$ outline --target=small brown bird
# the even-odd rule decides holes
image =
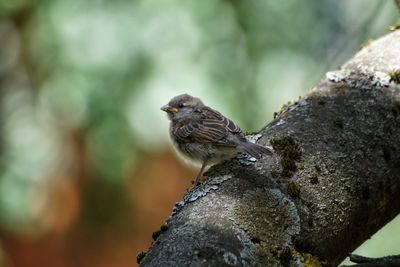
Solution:
[[[233,122],[214,109],[204,105],[200,99],[186,94],[182,94],[171,99],[168,104],[160,108],[167,113],[168,117],[171,121],[170,128],[170,136],[177,151],[184,156],[196,162],[201,163],[201,169],[195,180],[196,185],[202,176],[205,167],[209,165],[215,164],[231,158],[239,152],[247,153],[254,157],[258,158],[263,154],[271,154],[271,150],[262,146],[249,142],[245,137],[241,129]]]

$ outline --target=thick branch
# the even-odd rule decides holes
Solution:
[[[216,166],[209,171],[210,180],[187,193],[168,221],[168,226],[153,244],[142,262],[142,266],[302,266],[308,263],[336,266],[353,250],[399,213],[400,209],[400,87],[397,83],[400,73],[393,70],[400,70],[400,31],[395,31],[364,48],[338,71],[328,73],[326,78],[306,96],[294,104],[284,108],[268,126],[261,131],[260,144],[274,146],[275,155],[254,162],[244,157]]]
[[[353,254],[351,255],[350,256],[350,260],[355,263],[358,263],[350,266],[357,267],[396,267],[400,266],[400,256],[390,256],[379,258],[369,258]],[[341,267],[345,267],[347,266],[343,266]]]

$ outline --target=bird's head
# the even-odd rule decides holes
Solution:
[[[169,103],[161,107],[161,110],[167,112],[169,119],[174,121],[177,120],[185,119],[190,118],[194,110],[205,105],[202,102],[199,98],[193,97],[187,94],[182,94],[177,96],[176,96],[169,101]]]

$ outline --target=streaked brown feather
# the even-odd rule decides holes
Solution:
[[[218,112],[208,107],[203,107],[198,111],[202,115],[200,120],[195,122],[194,120],[189,121],[185,124],[179,126],[174,129],[175,136],[179,138],[182,141],[187,142],[210,143],[216,145],[220,145],[232,147],[237,147],[244,138],[242,131],[236,124]],[[232,134],[237,135],[237,138],[232,138]]]

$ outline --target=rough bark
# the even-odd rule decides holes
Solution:
[[[273,156],[266,156],[256,161],[243,156],[214,167],[208,172],[209,180],[186,193],[182,201],[178,203],[170,218],[141,262],[142,266],[337,266],[347,255],[400,212],[400,33],[398,29],[375,41],[360,51],[338,71],[327,73],[326,78],[309,93],[291,105],[285,106],[259,134],[253,136],[260,144],[272,146],[275,152]]]

